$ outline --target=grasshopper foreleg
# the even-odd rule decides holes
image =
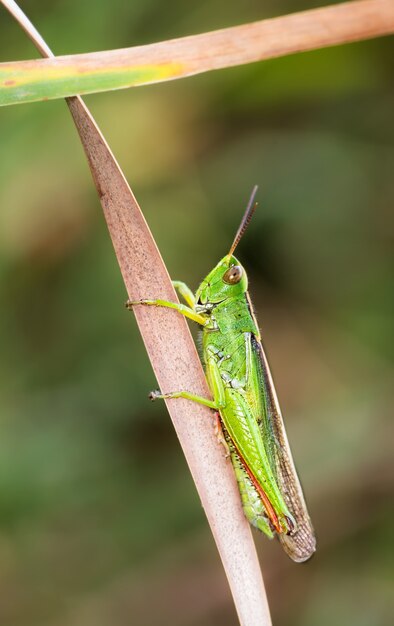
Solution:
[[[178,291],[179,295],[183,297],[189,307],[194,310],[195,306],[195,298],[193,293],[190,289],[184,282],[178,281],[172,281],[174,288]]]
[[[194,321],[203,326],[208,322],[206,317],[196,312],[191,308],[185,305],[164,300],[160,299],[142,299],[135,301],[129,300],[126,302],[126,306],[130,311],[135,305],[155,306],[169,308],[173,309],[177,311],[184,316]]]
[[[216,410],[219,408],[215,402],[206,398],[191,393],[186,391],[181,391],[163,394],[159,391],[153,391],[149,393],[149,398],[153,401],[157,399],[167,399],[182,398],[190,400]]]
[[[160,391],[154,391],[150,393],[149,398],[152,400],[161,399],[184,398],[198,403],[218,411],[223,408],[224,408],[226,403],[225,398],[223,384],[214,358],[211,356],[208,360],[207,367],[210,373],[209,377],[210,381],[211,389],[213,393],[214,400],[211,400],[187,391],[180,391],[162,394]]]

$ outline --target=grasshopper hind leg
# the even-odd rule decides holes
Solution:
[[[224,432],[227,445],[230,451],[230,455],[237,481],[241,497],[242,505],[244,513],[250,524],[262,532],[271,539],[274,537],[274,533],[262,502],[256,490],[243,466],[242,462],[228,434]]]

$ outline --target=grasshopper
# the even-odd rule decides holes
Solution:
[[[138,305],[169,307],[202,326],[203,359],[208,383],[214,400],[204,398],[184,390],[163,394],[158,391],[150,393],[150,399],[185,398],[209,407],[216,412],[216,428],[218,437],[231,459],[239,489],[244,513],[251,524],[271,538],[277,536],[289,557],[298,563],[310,559],[316,548],[316,540],[292,457],[272,378],[248,292],[248,281],[245,269],[233,255],[256,209],[255,196],[257,191],[255,187],[229,252],[219,262],[201,283],[195,295],[183,282],[173,281],[174,286],[185,301],[186,305],[158,299],[154,300],[127,301],[128,308]]]

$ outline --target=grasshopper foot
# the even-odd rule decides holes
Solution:
[[[150,392],[148,398],[152,401],[156,401],[154,400],[158,399],[162,398],[162,394],[161,394],[160,390],[154,390]]]
[[[142,300],[132,301],[134,300],[128,300],[125,302],[125,306],[128,310],[132,310],[135,305],[140,305],[144,303],[144,301]]]

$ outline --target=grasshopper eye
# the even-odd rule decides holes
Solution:
[[[241,266],[234,265],[227,270],[223,276],[223,281],[231,285],[239,283],[241,279],[243,274],[243,270]]]

